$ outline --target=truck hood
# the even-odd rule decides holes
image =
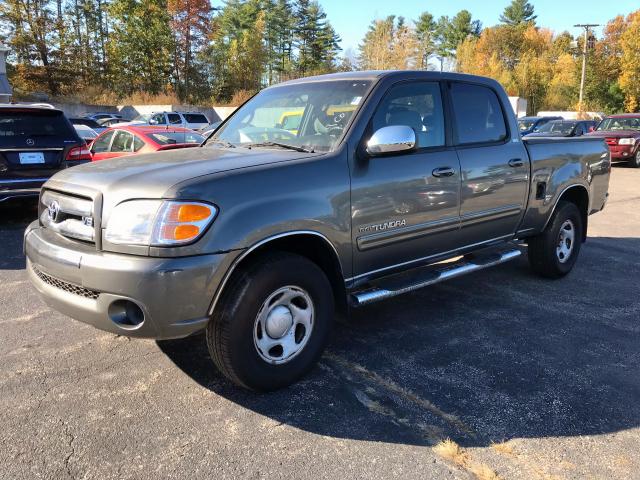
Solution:
[[[202,147],[173,150],[141,155],[123,157],[80,165],[61,171],[55,175],[45,184],[45,188],[52,188],[78,194],[94,197],[98,194],[103,195],[103,207],[106,211],[112,206],[124,200],[146,198],[162,198],[171,186],[200,176],[262,165],[294,160],[315,155],[293,151],[269,149],[221,148]]]

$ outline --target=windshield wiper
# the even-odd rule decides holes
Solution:
[[[278,147],[292,150],[300,152],[310,153],[314,153],[314,150],[312,148],[308,148],[276,142],[270,141],[264,141],[266,142],[252,143],[243,146],[250,149],[254,147]]]

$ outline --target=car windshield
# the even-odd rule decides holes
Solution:
[[[617,117],[612,117],[608,118],[605,118],[595,130],[602,131],[625,130],[640,130],[640,117],[625,117],[621,118]]]
[[[571,133],[577,122],[571,122],[553,121],[545,124],[541,126],[538,130],[539,133],[559,133],[567,135]]]
[[[158,132],[146,134],[147,136],[160,145],[165,145],[183,143],[188,143],[199,144],[204,141],[204,137],[194,132]]]
[[[535,124],[536,120],[536,119],[530,120],[532,119],[521,119],[519,120],[518,121],[518,126],[520,131],[528,130],[529,129]]]
[[[233,116],[207,143],[212,146],[223,144],[246,146],[253,144],[257,147],[272,148],[277,147],[276,143],[298,147],[311,151],[329,151],[335,146],[370,86],[370,81],[339,80],[335,81],[312,82],[282,86],[266,89],[257,95],[237,111]]]

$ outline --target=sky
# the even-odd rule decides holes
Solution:
[[[452,16],[462,9],[468,9],[472,14],[474,19],[479,19],[485,27],[498,24],[500,15],[510,0],[441,0],[437,1],[421,0],[318,0],[326,12],[329,20],[343,40],[341,46],[344,52],[350,48],[356,52],[360,42],[372,20],[384,18],[389,15],[403,16],[408,19],[417,19],[422,11],[428,11],[437,18],[442,15]],[[529,0],[535,7],[538,25],[560,32],[567,30],[575,35],[581,32],[572,25],[579,23],[604,24],[619,14],[627,14],[640,8],[640,0]],[[595,32],[600,35],[600,28]]]

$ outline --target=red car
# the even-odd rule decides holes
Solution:
[[[589,134],[591,136],[598,136],[604,138],[609,148],[612,161],[628,161],[633,167],[640,168],[640,113],[633,114],[624,114],[614,115],[604,118],[595,131]]]
[[[205,140],[203,136],[191,130],[179,127],[135,126],[125,126],[119,127],[115,126],[105,131],[96,138],[91,145],[92,161],[96,161],[130,155],[155,152],[164,150],[197,146]]]

